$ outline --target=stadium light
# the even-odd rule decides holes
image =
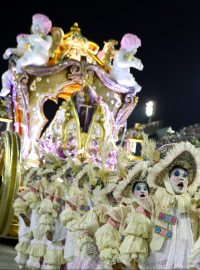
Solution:
[[[154,114],[154,106],[155,108],[154,104],[155,105],[153,101],[148,101],[146,104],[146,114],[148,118],[148,123],[151,123],[153,114]]]

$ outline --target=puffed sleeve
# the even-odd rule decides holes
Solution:
[[[65,208],[61,213],[60,216],[60,220],[63,225],[68,229],[72,231],[74,231],[78,229],[79,216],[76,211],[73,210],[69,207]]]
[[[108,205],[102,204],[98,204],[100,205],[96,206],[94,210],[98,218],[99,223],[100,225],[105,224],[107,220],[106,221],[105,214],[108,210]]]
[[[46,213],[50,214],[52,212],[53,208],[53,204],[51,200],[47,198],[46,198],[42,200],[40,204],[39,213],[42,214],[48,214]]]
[[[35,206],[38,205],[40,201],[39,194],[35,192],[31,191],[27,192],[24,196],[25,201],[26,199],[26,204],[29,205],[30,209],[31,208],[37,207]]]
[[[54,229],[54,219],[52,215],[53,205],[52,201],[50,199],[46,198],[45,200],[44,198],[40,205],[39,214],[39,223],[38,230],[41,235],[43,235],[49,231],[53,231]]]
[[[87,257],[91,254],[93,254],[97,253],[97,249],[95,241],[94,234],[99,227],[99,224],[97,216],[94,210],[91,210],[87,212],[80,218],[79,223],[79,230],[77,236],[77,245],[79,249],[81,256],[86,257]]]
[[[19,215],[22,214],[27,215],[27,207],[26,202],[19,197],[14,201],[13,207],[15,216],[17,216],[19,219]]]
[[[117,229],[108,223],[98,229],[95,234],[96,240],[97,245],[100,253],[100,258],[102,261],[104,265],[105,269],[112,269],[112,265],[116,264],[119,260],[119,249],[121,242],[121,236]]]
[[[149,248],[148,249],[150,235],[151,233],[151,223],[150,219],[143,214],[138,212],[132,211],[127,218],[126,223],[128,224],[125,230],[124,231],[124,237],[125,237],[120,247],[120,256],[121,262],[128,266],[130,266],[131,262],[133,259],[137,261],[141,260],[147,256],[148,256],[148,252]]]
[[[89,211],[80,218],[79,227],[80,230],[92,230],[90,231],[95,232],[99,226],[99,224],[97,216],[94,210],[91,210]]]

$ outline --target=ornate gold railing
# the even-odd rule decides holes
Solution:
[[[4,237],[8,236],[15,237],[17,236],[17,221],[15,221],[13,214],[13,202],[18,191],[19,186],[21,182],[21,163],[20,138],[18,134],[14,132],[8,131],[4,131],[6,132],[1,133],[0,138],[0,237]]]

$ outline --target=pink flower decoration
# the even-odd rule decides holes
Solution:
[[[171,218],[171,222],[174,223],[176,222],[176,218]]]
[[[165,229],[161,229],[161,235],[165,236],[166,230]]]
[[[127,33],[127,34],[124,35],[122,39],[120,45],[121,43],[121,48],[126,50],[129,51],[130,51],[141,46],[141,41],[136,35]]]
[[[160,212],[159,218],[161,219],[165,219],[165,214],[161,213]]]

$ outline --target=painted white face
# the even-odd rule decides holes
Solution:
[[[139,183],[137,183],[134,188],[133,193],[135,198],[137,199],[141,198],[148,197],[148,188],[146,184],[141,182]]]
[[[171,185],[176,195],[177,194],[181,194],[185,192],[187,188],[188,184],[188,176],[187,171],[181,168],[174,168],[171,172],[169,178]]]

